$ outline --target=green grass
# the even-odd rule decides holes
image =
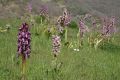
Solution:
[[[59,71],[55,73],[51,64],[53,60],[53,56],[51,52],[51,40],[46,38],[44,35],[40,35],[36,36],[34,33],[34,29],[31,29],[32,35],[32,44],[31,42],[32,50],[31,55],[29,59],[27,61],[27,73],[26,71],[27,79],[30,80],[120,80],[120,40],[119,35],[116,35],[114,42],[113,42],[110,44],[104,44],[106,45],[102,47],[97,50],[93,49],[95,48],[90,48],[86,43],[83,48],[81,48],[79,52],[76,52],[72,50],[74,49],[69,49],[62,45],[62,47],[60,55],[59,54],[57,63],[63,63],[62,66]],[[10,31],[5,33],[0,33],[0,80],[20,80],[21,74],[20,68],[21,66],[21,59],[16,57],[17,45],[17,38],[18,26],[19,26],[21,22],[18,20],[11,20],[6,21],[0,20],[0,26],[3,26],[9,22],[12,25]],[[77,29],[69,29],[69,35],[68,40],[74,42],[72,41],[76,41],[76,39]]]

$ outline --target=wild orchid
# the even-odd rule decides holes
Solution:
[[[33,10],[32,12],[33,8],[32,3],[27,3],[26,7],[25,8],[26,12],[23,14],[25,15],[21,17],[21,21],[28,22],[26,23],[31,24],[28,26],[33,26],[35,24],[35,20],[34,17],[36,17],[32,14]]]
[[[29,31],[29,25],[27,23],[23,23],[19,29],[18,36],[18,46],[17,55],[22,57],[22,72],[23,76],[25,73],[26,59],[30,57],[31,49],[31,33]]]
[[[115,23],[115,18],[110,18],[112,19],[104,19],[104,22],[102,30],[102,34],[104,38],[108,38],[109,37],[116,32]]]
[[[91,17],[92,23],[92,28],[91,26],[90,36],[88,38],[88,42],[91,47],[95,46],[94,45],[95,36],[97,31],[97,23],[95,18],[92,19]]]
[[[57,57],[60,52],[61,44],[61,40],[60,36],[54,35],[52,35],[52,49],[54,57]]]
[[[54,73],[58,75],[63,63],[62,62],[58,63],[57,58],[58,60],[58,56],[61,51],[60,48],[61,50],[61,40],[60,36],[56,35],[52,35],[52,51],[54,58],[52,61],[51,67],[52,65],[52,71],[56,72]]]
[[[89,31],[88,27],[86,26],[82,19],[79,21],[79,33],[78,33],[80,40],[79,38],[79,43],[81,47],[83,43],[83,40],[85,33]]]
[[[47,16],[48,12],[48,7],[46,5],[42,5],[40,8],[40,15],[45,16]]]
[[[113,17],[111,18],[104,18],[102,26],[102,34],[98,35],[98,36],[94,41],[94,46],[96,50],[98,46],[103,40],[105,40],[109,41],[111,36],[116,32],[115,22],[115,18]]]
[[[61,33],[62,31],[62,34],[65,29],[65,42],[67,42],[67,34],[68,30],[67,32],[67,27],[70,23],[71,21],[71,17],[66,8],[64,8],[63,15],[58,18],[57,22],[59,26],[58,29],[60,32]]]
[[[27,4],[27,8],[26,8],[29,13],[33,12],[32,11],[32,5],[33,4],[29,3]]]

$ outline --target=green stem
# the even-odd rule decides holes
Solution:
[[[23,54],[22,56],[22,80],[25,80],[25,76],[26,68],[26,60]]]
[[[25,70],[26,64],[24,60],[22,63],[22,72],[23,76],[25,74]]]
[[[67,42],[67,35],[68,31],[66,26],[65,31],[65,42]]]
[[[80,39],[80,47],[84,46],[83,45],[83,39]]]

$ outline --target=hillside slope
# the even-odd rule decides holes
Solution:
[[[39,11],[40,5],[46,4],[44,5],[47,5],[49,9],[49,13],[52,15],[60,15],[62,10],[62,7],[66,6],[71,12],[73,15],[77,15],[82,14],[86,12],[89,12],[96,15],[101,16],[107,15],[108,16],[114,16],[119,17],[120,15],[120,0],[22,0],[16,1],[18,0],[14,0],[12,1],[16,3],[14,3],[15,5],[16,7],[17,5],[17,9],[16,9],[12,7],[12,9],[9,9],[10,12],[11,10],[11,15],[12,15],[12,12],[17,14],[22,13],[24,8],[25,8],[26,4],[26,2],[31,2],[34,8],[34,10],[36,13],[38,9]],[[9,15],[7,15],[7,12],[9,10],[6,9],[3,10],[3,6],[2,8],[0,4],[0,10],[1,14],[2,14],[6,13],[5,16],[8,16],[10,15],[10,13],[8,13]],[[9,3],[9,6],[14,5],[13,4],[13,3],[10,5]],[[0,17],[2,16],[4,15],[0,15]],[[19,9],[18,7],[19,5]],[[8,8],[8,5],[7,6]]]

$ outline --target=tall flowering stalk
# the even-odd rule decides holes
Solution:
[[[27,23],[23,23],[19,29],[18,36],[18,48],[17,52],[18,54],[17,55],[22,57],[22,72],[23,76],[25,73],[26,59],[30,57],[31,47],[30,45],[31,41],[31,33],[29,31],[29,25]]]
[[[96,35],[97,29],[97,24],[96,19],[93,18],[93,20],[91,17],[92,25],[90,33],[90,36],[88,38],[88,42],[91,47],[95,46],[94,45],[94,40],[95,40],[94,36]]]
[[[60,36],[54,35],[52,35],[52,50],[54,58],[53,62],[52,60],[52,65],[55,70],[56,70],[57,66],[56,68],[57,64],[57,56],[59,55],[61,46],[61,41]]]
[[[64,25],[67,26],[68,26],[71,20],[71,17],[68,13],[68,12],[66,8],[63,13],[63,17],[65,18]],[[65,28],[65,42],[69,41],[67,39],[68,34],[68,30],[66,26]]]
[[[102,27],[102,35],[105,37],[109,36],[109,23],[107,19],[104,19]]]
[[[68,32],[67,27],[70,23],[71,21],[71,17],[66,8],[65,8],[63,12],[63,15],[59,17],[57,21],[58,25],[59,25],[58,29],[58,31],[59,29],[61,34],[63,32],[64,29],[65,31],[65,42],[67,42],[67,34]],[[62,31],[61,31],[61,30],[62,30]]]
[[[54,57],[56,58],[60,52],[61,44],[61,40],[60,36],[54,35],[52,35],[52,49]]]
[[[40,15],[45,16],[48,14],[48,7],[44,5],[42,5],[40,9]]]
[[[22,21],[26,22],[31,25],[28,26],[33,26],[35,24],[34,15],[32,13],[33,7],[31,1],[29,4],[28,2],[25,8],[26,12],[25,14],[24,12],[24,16],[21,17]]]
[[[116,19],[115,21],[115,17],[112,17],[110,20],[111,24],[110,22],[110,32],[111,34],[115,34],[116,30],[115,23]]]
[[[115,18],[113,17],[111,18],[104,18],[103,21],[102,26],[102,30],[101,34],[97,36],[97,37],[94,41],[95,45],[94,43],[94,46],[96,50],[98,46],[102,41],[107,40],[109,43],[109,41],[111,37],[116,31],[115,22]]]
[[[104,19],[102,30],[102,34],[104,38],[108,38],[109,37],[116,32],[115,23],[115,18],[110,18],[112,19]]]
[[[79,39],[80,37],[79,41],[79,45],[82,46],[83,44],[83,38],[85,33],[89,31],[88,27],[86,26],[82,19],[81,19],[79,23]]]
[[[71,21],[71,16],[69,12],[68,14],[68,10],[65,8],[63,12],[64,25],[64,26],[68,26]]]
[[[93,19],[92,22],[93,30],[95,30],[97,24],[96,19]]]
[[[47,24],[49,20],[48,10],[48,6],[44,5],[41,5],[40,10],[39,8],[40,14],[40,21],[41,25],[45,25],[42,23],[46,21]]]
[[[60,36],[56,35],[52,35],[52,51],[54,58],[52,61],[51,67],[52,65],[52,69],[54,72],[56,77],[56,74],[58,77],[60,69],[62,65],[62,62],[60,63],[57,62],[57,58],[60,52],[61,46],[61,40]]]
[[[29,3],[27,4],[27,8],[26,8],[29,13],[33,12],[32,11],[32,5],[33,4]]]

